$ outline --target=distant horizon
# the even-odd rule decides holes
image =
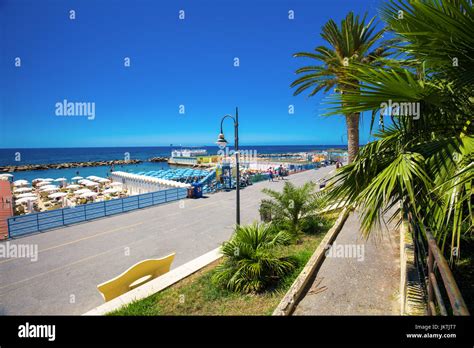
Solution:
[[[155,146],[147,145],[140,146],[138,145],[128,146],[124,145],[118,146],[70,146],[42,147],[16,147],[0,148],[0,150],[30,149],[85,149],[92,148],[90,149],[105,148],[143,148],[166,147],[190,147],[194,148],[199,147],[207,147],[218,146],[214,144],[194,145],[169,144],[171,145],[153,145]],[[269,146],[292,147],[290,146],[299,147],[323,146],[347,147],[346,144],[239,144],[239,146],[246,146],[244,147],[253,146],[260,147]],[[233,145],[229,144],[229,147],[234,147]],[[366,144],[359,144],[362,146]]]

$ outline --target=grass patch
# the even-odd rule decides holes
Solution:
[[[223,261],[222,258],[168,288],[145,299],[137,301],[107,315],[145,316],[166,315],[271,315],[274,310],[305,265],[323,238],[328,229],[321,233],[305,235],[301,238],[301,243],[291,245],[278,249],[278,253],[285,255],[292,255],[297,261],[297,268],[282,280],[277,287],[260,294],[244,294],[236,293],[214,286],[211,281],[215,267]]]

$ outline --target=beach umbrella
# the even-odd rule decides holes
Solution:
[[[78,195],[88,192],[92,192],[91,190],[87,189],[82,189],[75,191],[74,194]]]
[[[74,177],[70,180],[79,180],[84,178],[80,176],[76,176]]]
[[[65,178],[58,178],[53,181],[58,182],[63,182],[68,180]]]
[[[26,197],[16,200],[16,205],[31,202],[29,201],[33,201],[37,200],[37,197],[29,196],[30,197]]]
[[[72,190],[80,188],[82,186],[75,184],[71,184],[67,186],[66,185],[66,189],[74,189]]]
[[[122,186],[123,184],[119,182],[113,182],[108,185],[113,187],[116,186]]]
[[[98,186],[99,184],[95,182],[91,181],[90,182],[82,183],[86,186],[89,187],[94,186]]]
[[[16,196],[19,198],[32,197],[36,197],[36,195],[32,193],[23,193]]]
[[[56,187],[51,187],[43,189],[40,191],[45,192],[51,192],[56,191],[59,189]]]
[[[41,181],[37,183],[36,186],[40,187],[43,186],[48,185],[51,183],[47,181]]]
[[[103,193],[107,194],[111,194],[120,192],[121,190],[113,188],[111,188],[104,190]]]
[[[50,198],[59,198],[67,196],[67,193],[61,192],[56,192],[58,193],[54,193],[48,196]]]
[[[101,183],[109,183],[110,181],[111,180],[104,178],[102,178],[97,180]]]
[[[0,174],[0,176],[5,177],[13,177],[13,175],[9,173],[2,173],[4,174]]]
[[[28,181],[24,180],[17,180],[13,182],[14,186],[17,187],[24,186],[28,185]]]
[[[54,181],[54,179],[52,178],[46,178],[42,179],[42,181]]]
[[[88,198],[97,196],[97,193],[93,192],[86,192],[82,194],[78,197],[84,198]]]
[[[28,192],[32,191],[33,188],[29,187],[22,187],[17,189],[16,190],[15,188],[14,193],[19,193]]]
[[[42,186],[40,190],[41,190],[52,188],[57,188],[55,189],[59,188],[55,185],[49,184]]]

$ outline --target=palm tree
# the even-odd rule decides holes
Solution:
[[[341,82],[347,80],[347,72],[350,65],[357,62],[372,65],[380,64],[382,58],[388,56],[387,46],[379,47],[372,49],[383,35],[384,29],[375,32],[374,17],[366,24],[367,13],[361,20],[351,12],[341,22],[340,28],[332,19],[323,26],[321,36],[330,45],[316,47],[313,52],[301,52],[294,54],[294,57],[302,57],[314,59],[318,65],[311,65],[300,68],[295,73],[304,74],[292,83],[291,87],[298,86],[293,95],[297,95],[306,90],[310,90],[309,97],[313,96],[323,89],[325,93],[333,89],[340,93],[344,93],[348,90],[357,89],[357,80],[353,80],[351,85]],[[359,112],[345,113],[347,131],[349,163],[353,161],[359,149]]]
[[[234,234],[230,241],[224,243],[222,247],[222,252],[226,257],[225,262],[217,267],[212,277],[213,282],[224,287],[228,290],[247,293],[254,292],[260,292],[270,285],[275,283],[283,277],[295,269],[296,263],[291,259],[287,257],[277,257],[274,252],[275,247],[287,244],[290,242],[291,237],[285,232],[274,233],[268,224],[259,224],[255,223],[247,226],[237,226]]]
[[[285,230],[295,237],[298,237],[302,230],[304,220],[316,214],[316,210],[321,206],[322,202],[318,193],[315,193],[315,184],[312,182],[306,182],[302,187],[297,187],[290,182],[285,182],[282,192],[275,191],[270,189],[263,189],[262,192],[270,196],[273,200],[263,200],[261,203],[271,211],[272,219],[272,223],[282,230]]]
[[[432,0],[420,2],[390,2],[381,9],[383,19],[403,44],[396,47],[404,58],[389,69],[383,69],[354,64],[344,82],[350,85],[356,79],[358,89],[332,98],[335,108],[328,114],[349,113],[372,111],[373,118],[383,102],[419,103],[421,114],[417,117],[393,117],[390,125],[375,135],[377,139],[361,149],[356,160],[338,172],[329,192],[330,198],[345,201],[361,210],[363,228],[366,233],[379,224],[383,215],[392,207],[402,203],[422,231],[426,228],[431,229],[437,238],[442,249],[450,248],[452,257],[461,255],[460,242],[461,236],[472,231],[473,224],[472,197],[472,182],[474,178],[474,145],[472,117],[474,110],[473,88],[474,54],[474,14],[472,3],[463,0],[441,1]],[[403,12],[403,21],[398,20],[396,14]],[[401,219],[397,210],[391,219]]]

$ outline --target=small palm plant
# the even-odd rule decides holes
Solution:
[[[294,270],[296,266],[296,262],[292,259],[288,257],[280,257],[275,254],[275,248],[289,243],[292,238],[285,232],[280,232],[276,234],[271,230],[270,225],[254,223],[255,224],[244,226],[237,226],[234,234],[230,241],[224,243],[222,247],[222,252],[226,257],[225,262],[217,267],[212,277],[212,281],[216,284],[232,291],[247,293],[256,292],[260,292],[273,284],[276,284],[280,279]]]
[[[316,186],[313,182],[309,182],[298,188],[290,182],[286,182],[281,193],[270,189],[263,189],[262,191],[273,199],[271,200],[264,200],[266,207],[267,205],[272,213],[272,222],[282,230],[286,231],[297,238],[302,231],[305,220],[315,215],[317,210],[322,204],[322,200],[315,191]]]

